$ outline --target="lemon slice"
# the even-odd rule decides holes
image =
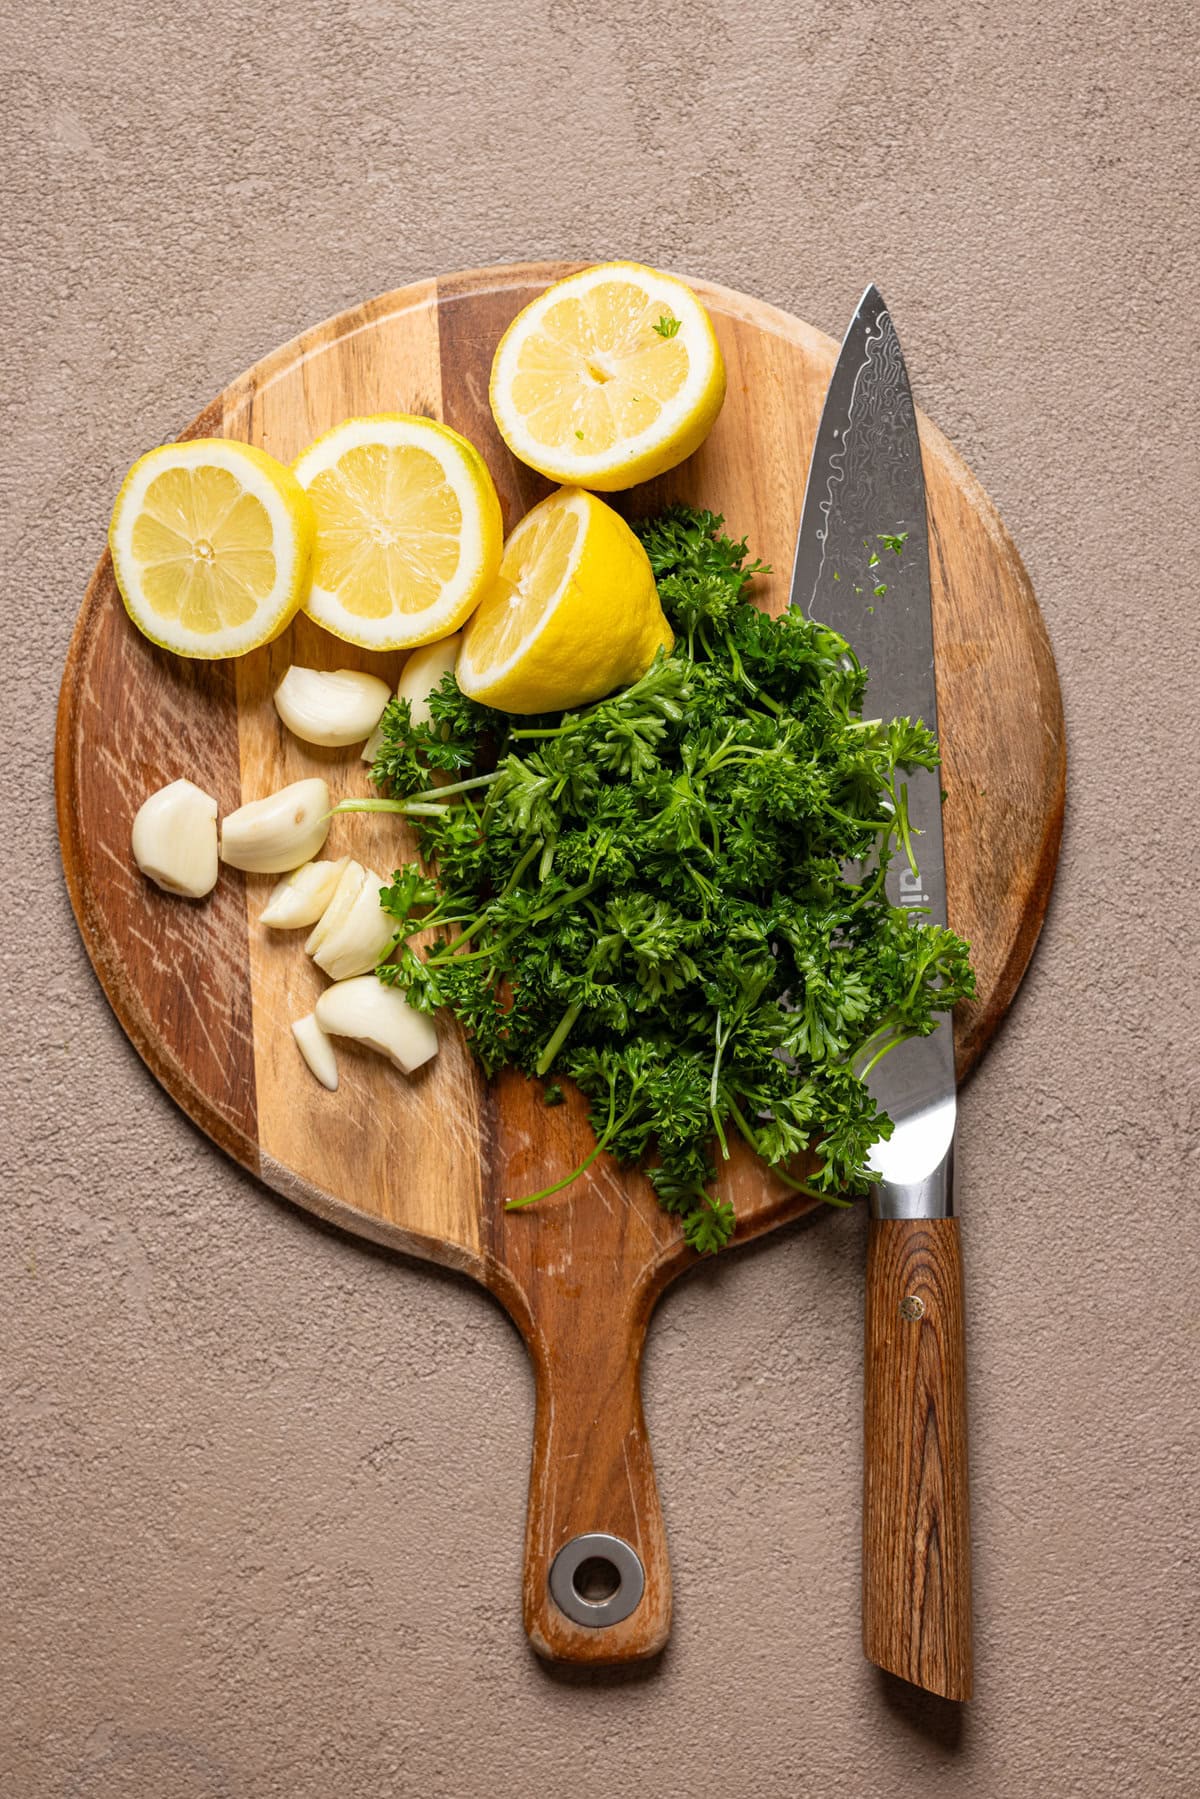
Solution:
[[[500,341],[493,363],[489,396],[497,426],[514,455],[552,479],[600,491],[620,490],[663,473],[692,453],[710,432],[725,397],[725,368],[710,319],[690,289],[680,280],[636,263],[618,261],[589,268],[552,285],[518,315]]]
[[[505,544],[499,575],[463,633],[456,674],[461,691],[474,699],[512,713],[526,715],[584,705],[640,678],[660,646],[670,651],[675,638],[663,613],[646,551],[624,520],[600,499],[580,488],[564,488],[549,496],[522,519]]]
[[[378,651],[424,644],[455,631],[471,613],[498,570],[503,533],[499,503],[490,474],[479,452],[455,430],[425,418],[396,413],[347,420],[318,439],[294,464],[295,475],[312,500],[317,526],[312,588],[305,610],[318,624],[347,641]]]
[[[312,506],[291,471],[262,450],[233,440],[198,439],[152,449],[132,467],[118,495],[109,529],[109,541],[117,583],[132,621],[150,640],[185,657],[216,658],[240,655],[271,640],[288,625],[306,594],[314,532]]]

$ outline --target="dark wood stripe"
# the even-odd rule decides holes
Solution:
[[[481,276],[453,276],[438,281],[438,308],[443,420],[471,440],[484,456],[498,489],[506,534],[530,508],[553,491],[555,485],[513,457],[498,432],[489,406],[488,389],[492,359],[500,338],[517,313],[534,298],[546,282],[506,281],[504,270],[496,270],[496,285],[481,285]],[[559,278],[565,269],[547,270],[547,281]]]

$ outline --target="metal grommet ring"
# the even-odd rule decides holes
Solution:
[[[580,1534],[567,1542],[557,1553],[549,1573],[550,1594],[561,1611],[575,1622],[590,1628],[616,1624],[630,1615],[641,1601],[645,1584],[644,1568],[635,1550],[622,1539],[611,1534],[597,1532]],[[594,1576],[597,1587],[609,1589],[601,1597],[589,1598],[578,1583],[581,1574]]]

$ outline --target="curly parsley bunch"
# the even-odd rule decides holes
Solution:
[[[382,901],[397,923],[398,954],[377,970],[422,1010],[450,1009],[488,1075],[509,1064],[537,1077],[569,1075],[589,1098],[597,1148],[645,1166],[665,1209],[681,1215],[686,1238],[700,1253],[718,1250],[734,1231],[733,1207],[711,1193],[716,1164],[737,1132],[788,1182],[833,1201],[866,1190],[871,1146],[891,1129],[860,1077],[895,1042],[932,1031],[940,1013],[975,987],[965,942],[887,903],[883,874],[893,854],[913,856],[902,773],[938,765],[937,743],[922,722],[861,720],[865,674],[840,635],[791,611],[772,619],[747,602],[746,587],[760,568],[713,514],[677,506],[638,527],[678,642],[634,686],[580,712],[531,719],[510,717],[465,700],[449,675],[430,702],[433,724],[413,726],[406,701],[391,703],[372,779],[389,797],[347,806],[402,811],[416,825],[422,861],[398,870]],[[820,1164],[804,1182],[789,1170],[806,1153]],[[431,946],[410,941],[434,928]]]

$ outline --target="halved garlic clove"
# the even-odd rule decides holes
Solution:
[[[305,1062],[318,1081],[330,1091],[337,1091],[339,1079],[335,1053],[329,1037],[321,1027],[313,1013],[294,1021],[292,1028],[293,1034]]]
[[[305,943],[305,952],[314,957],[327,936],[341,928],[366,880],[366,871],[357,861],[349,860],[342,871],[332,897]]]
[[[439,1043],[432,1019],[409,1006],[398,989],[384,985],[373,975],[364,975],[337,983],[322,993],[316,1004],[315,1017],[321,1029],[329,1034],[349,1037],[383,1053],[407,1075],[436,1055]]]
[[[376,676],[352,670],[325,671],[291,665],[275,693],[274,703],[280,719],[295,736],[309,743],[330,747],[348,746],[366,739],[375,729],[391,694],[387,683]]]
[[[315,950],[311,952],[316,963],[333,981],[342,981],[371,971],[392,949],[396,928],[395,921],[381,908],[379,892],[387,883],[371,870],[366,870],[363,880],[348,909],[338,917],[322,935]]]
[[[242,806],[224,819],[221,833],[220,858],[233,867],[252,872],[281,873],[293,870],[314,858],[324,844],[330,827],[330,798],[325,780],[310,778],[293,783],[274,794]]]
[[[415,725],[432,721],[427,698],[440,687],[444,675],[455,671],[462,633],[455,633],[446,638],[414,650],[405,662],[395,697],[409,700],[411,722]],[[364,747],[361,759],[372,764],[376,759],[382,746],[382,735],[377,729]]]
[[[349,859],[344,857],[336,861],[307,862],[277,884],[259,917],[259,922],[276,929],[293,929],[313,925],[327,908]]]
[[[132,854],[139,869],[165,891],[185,897],[202,898],[212,891],[218,878],[217,801],[190,781],[182,778],[153,793],[143,804],[134,818],[132,830]]]

